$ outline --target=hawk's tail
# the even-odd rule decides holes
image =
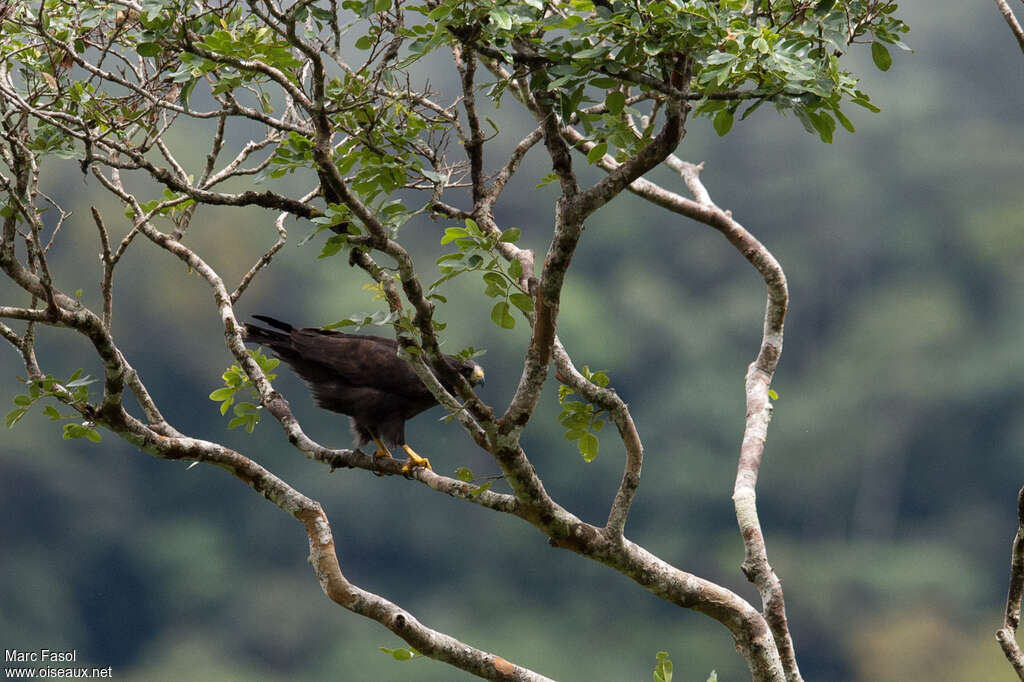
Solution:
[[[289,339],[288,335],[292,331],[293,327],[288,324],[267,316],[259,315],[252,316],[276,329],[270,329],[258,326],[253,324],[245,323],[245,339],[255,343],[268,346],[272,348],[283,343],[288,345]]]

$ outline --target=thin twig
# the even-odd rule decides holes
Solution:
[[[1003,627],[996,634],[996,638],[1009,662],[1020,680],[1024,680],[1024,655],[1016,639],[1016,633],[1020,623],[1021,601],[1024,594],[1024,486],[1018,493],[1017,504],[1018,528],[1012,544],[1009,587],[1006,602]]]
[[[103,264],[103,275],[101,279],[101,293],[103,301],[103,324],[110,331],[112,322],[112,309],[113,305],[112,290],[113,271],[115,263],[112,256],[108,234],[101,215],[96,207],[91,206],[91,214],[99,232],[101,249],[100,257]]]

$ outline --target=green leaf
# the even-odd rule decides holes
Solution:
[[[223,387],[215,390],[209,395],[209,400],[220,402],[233,397],[236,389],[229,387]]]
[[[258,409],[254,403],[243,401],[236,405],[233,410],[235,415],[242,416],[256,413]]]
[[[512,16],[506,11],[498,9],[494,9],[489,12],[489,18],[500,30],[510,30],[512,27]]]
[[[605,105],[609,113],[616,115],[621,114],[625,105],[626,98],[624,93],[618,90],[615,90],[608,93],[605,99]]]
[[[491,320],[498,326],[505,329],[512,329],[515,325],[515,320],[509,313],[510,306],[508,301],[500,301],[492,308],[491,315]]]
[[[470,498],[475,499],[477,498],[491,487],[494,481],[489,481],[479,486],[475,489],[469,493]]]
[[[836,125],[835,119],[825,111],[818,112],[808,112],[808,115],[814,128],[818,133],[823,142],[830,143],[833,141],[833,136]]]
[[[851,121],[850,121],[837,107],[833,109],[834,116],[835,115],[839,122],[847,131],[851,133],[855,133],[855,129]]]
[[[391,656],[396,660],[402,661],[411,660],[411,659],[422,655],[414,649],[408,648],[403,648],[391,649],[384,647],[379,647],[381,651]]]
[[[608,142],[603,141],[596,144],[587,154],[587,160],[589,164],[595,164],[607,153],[608,147]]]
[[[11,428],[22,418],[27,411],[25,408],[17,408],[6,414],[6,427]]]
[[[824,16],[831,10],[835,3],[835,0],[819,0],[816,6],[814,11],[815,15],[820,16]]]
[[[325,258],[333,256],[342,250],[347,243],[347,235],[336,234],[332,236],[326,241],[318,258]]]
[[[521,235],[521,229],[517,228],[508,228],[501,233],[500,240],[501,242],[514,243],[518,241]]]
[[[866,95],[854,98],[850,101],[867,109],[873,113],[878,113],[882,110],[880,108],[872,104],[868,99]]]
[[[247,415],[243,415],[241,416],[237,416],[231,419],[228,425],[229,430],[237,428],[238,426],[245,425],[250,421],[250,417]]]
[[[462,466],[456,470],[455,475],[458,480],[465,482],[471,482],[475,477],[472,471],[468,467]]]
[[[468,237],[469,233],[466,229],[459,227],[450,227],[445,229],[445,233],[441,240],[441,245],[447,244],[458,239]]]
[[[157,43],[151,42],[141,42],[136,47],[136,51],[140,56],[147,57],[154,57],[160,54],[163,50]]]
[[[529,295],[521,293],[512,293],[509,297],[510,302],[517,308],[526,313],[530,313],[534,311],[533,300]]]
[[[878,41],[874,41],[871,46],[871,55],[876,67],[883,71],[887,71],[892,65],[892,57],[885,45]]]
[[[490,271],[483,274],[483,280],[489,285],[497,289],[500,295],[503,295],[506,290],[508,285],[508,281],[501,273],[494,271]]]
[[[571,55],[572,59],[579,60],[589,59],[604,55],[609,51],[609,47],[595,47],[581,50]]]
[[[721,109],[715,116],[713,120],[713,125],[714,129],[719,136],[724,136],[730,131],[733,124],[734,117],[733,112],[728,109]]]
[[[46,416],[52,420],[58,420],[62,418],[59,412],[56,408],[51,405],[47,405],[43,411]]]
[[[28,395],[21,394],[14,397],[13,401],[15,405],[22,406],[26,407],[31,405],[33,401]]]
[[[657,653],[657,662],[653,676],[654,682],[671,682],[673,677],[673,666],[668,653],[663,651]]]
[[[768,393],[769,397],[773,400],[778,400],[779,396],[777,392],[773,389],[769,389]]]
[[[86,438],[93,442],[101,442],[101,435],[94,429],[83,424],[65,424],[63,432],[63,439],[69,439]]]
[[[594,434],[586,433],[577,441],[577,446],[585,461],[590,462],[594,460],[598,454],[599,440]]]

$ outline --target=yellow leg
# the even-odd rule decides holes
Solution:
[[[402,448],[409,456],[410,460],[402,469],[402,473],[408,473],[413,467],[424,467],[429,470],[432,470],[428,459],[420,456],[416,453],[406,444],[402,444]]]
[[[389,450],[377,436],[373,436],[373,440],[377,446],[377,449],[373,455],[377,458],[390,458],[393,456]]]

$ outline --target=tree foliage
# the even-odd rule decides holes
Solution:
[[[489,679],[544,679],[530,671],[422,625],[396,605],[349,582],[341,571],[326,516],[320,506],[243,453],[181,433],[167,421],[115,338],[113,281],[123,255],[148,246],[170,252],[207,283],[235,363],[211,398],[251,432],[262,409],[274,417],[295,449],[330,466],[399,474],[401,463],[379,463],[357,450],[331,449],[310,439],[271,382],[272,363],[245,350],[234,308],[287,240],[289,220],[307,224],[323,258],[342,255],[365,272],[386,308],[338,322],[391,324],[405,358],[471,440],[494,457],[509,492],[474,484],[472,473],[450,478],[422,469],[411,474],[419,483],[484,507],[515,515],[544,533],[551,543],[602,563],[671,603],[704,613],[728,627],[755,680],[800,680],[779,580],[769,565],[756,508],[756,489],[788,302],[785,277],[774,257],[746,228],[712,201],[696,166],[675,156],[689,115],[707,116],[721,136],[768,102],[828,143],[839,126],[854,131],[842,108],[854,104],[877,111],[841,60],[853,44],[869,44],[874,64],[885,71],[906,29],[892,2],[860,1],[527,2],[271,0],[67,1],[4,5],[0,60],[0,184],[5,192],[0,267],[29,301],[0,306],[1,334],[21,356],[29,385],[6,420],[11,427],[39,399],[55,400],[83,421],[65,426],[64,436],[98,440],[104,428],[154,456],[215,464],[231,472],[305,525],[315,571],[328,597],[353,612],[380,621],[409,643],[411,650]],[[761,610],[725,588],[672,566],[624,537],[625,524],[640,483],[644,452],[639,429],[605,373],[578,369],[556,333],[562,288],[588,219],[624,190],[721,233],[762,276],[767,292],[763,340],[746,374],[747,412],[733,498],[747,556],[741,569],[763,597]],[[567,437],[587,460],[597,457],[601,425],[613,423],[625,449],[623,477],[602,527],[582,521],[548,494],[520,441],[554,365]],[[495,325],[506,330],[523,321],[530,329],[519,382],[503,411],[485,403],[442,362],[436,307],[449,305],[446,282],[465,273],[479,273]],[[100,301],[95,310],[58,287],[47,256],[64,223],[78,222],[45,187],[42,168],[69,162],[124,206],[120,217],[93,207],[91,217],[100,249]],[[212,207],[261,207],[278,238],[233,287],[189,241]],[[518,244],[524,226],[499,224],[495,209],[526,154],[547,154],[558,191],[543,259]],[[103,367],[102,395],[89,393],[81,376],[58,382],[34,350],[37,325],[59,327],[86,338]],[[440,278],[427,285],[402,228],[420,214],[442,220]],[[493,106],[514,107],[536,127],[512,143],[486,113]],[[170,133],[188,123],[211,131],[204,157],[191,147],[176,149]],[[435,91],[427,75],[444,56],[458,77],[458,92]],[[643,178],[662,164],[677,172],[692,199]],[[659,675],[671,677],[671,662],[659,655]],[[604,171],[588,186],[583,165]],[[242,388],[255,391],[255,400],[234,402]],[[442,374],[456,390],[449,394],[434,373]],[[511,149],[497,161],[484,151]],[[46,413],[56,420],[66,417],[50,404]]]

